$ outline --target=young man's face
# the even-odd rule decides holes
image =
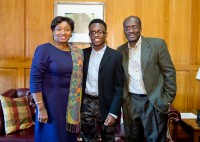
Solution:
[[[98,50],[102,49],[105,45],[105,41],[107,36],[107,33],[103,24],[99,23],[94,23],[90,25],[89,30],[89,35],[92,43],[95,50],[97,49]]]

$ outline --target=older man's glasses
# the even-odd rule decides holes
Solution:
[[[129,30],[137,31],[141,28],[140,27],[136,25],[132,25],[134,26],[125,26],[124,29],[126,31],[131,31]]]
[[[89,35],[92,36],[98,35],[99,36],[104,34],[106,32],[99,30],[97,31],[91,31],[90,30]]]

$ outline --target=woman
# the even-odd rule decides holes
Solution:
[[[51,24],[51,28],[53,35],[53,42],[43,44],[37,47],[34,56],[31,69],[30,76],[30,90],[32,94],[37,107],[36,111],[35,130],[35,142],[77,142],[77,133],[79,129],[80,108],[81,98],[82,92],[81,92],[83,56],[82,50],[74,46],[69,45],[68,41],[72,35],[74,28],[74,23],[72,19],[65,17],[58,16],[54,18]]]

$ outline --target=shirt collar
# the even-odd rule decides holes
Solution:
[[[138,41],[137,41],[135,49],[136,48],[141,46],[141,44],[142,40],[141,35]],[[128,47],[130,50],[131,47],[129,41],[128,43]]]
[[[101,49],[99,51],[95,51],[93,47],[92,48],[92,52],[99,53],[99,54],[103,54],[105,52],[107,45],[105,43],[105,46]]]

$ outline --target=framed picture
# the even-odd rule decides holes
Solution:
[[[75,28],[71,38],[70,38],[69,42],[87,43],[91,43],[88,33],[88,26],[91,20],[97,18],[104,20],[104,3],[102,2],[55,2],[54,12],[54,16],[64,16],[69,17],[74,20],[75,24]]]

